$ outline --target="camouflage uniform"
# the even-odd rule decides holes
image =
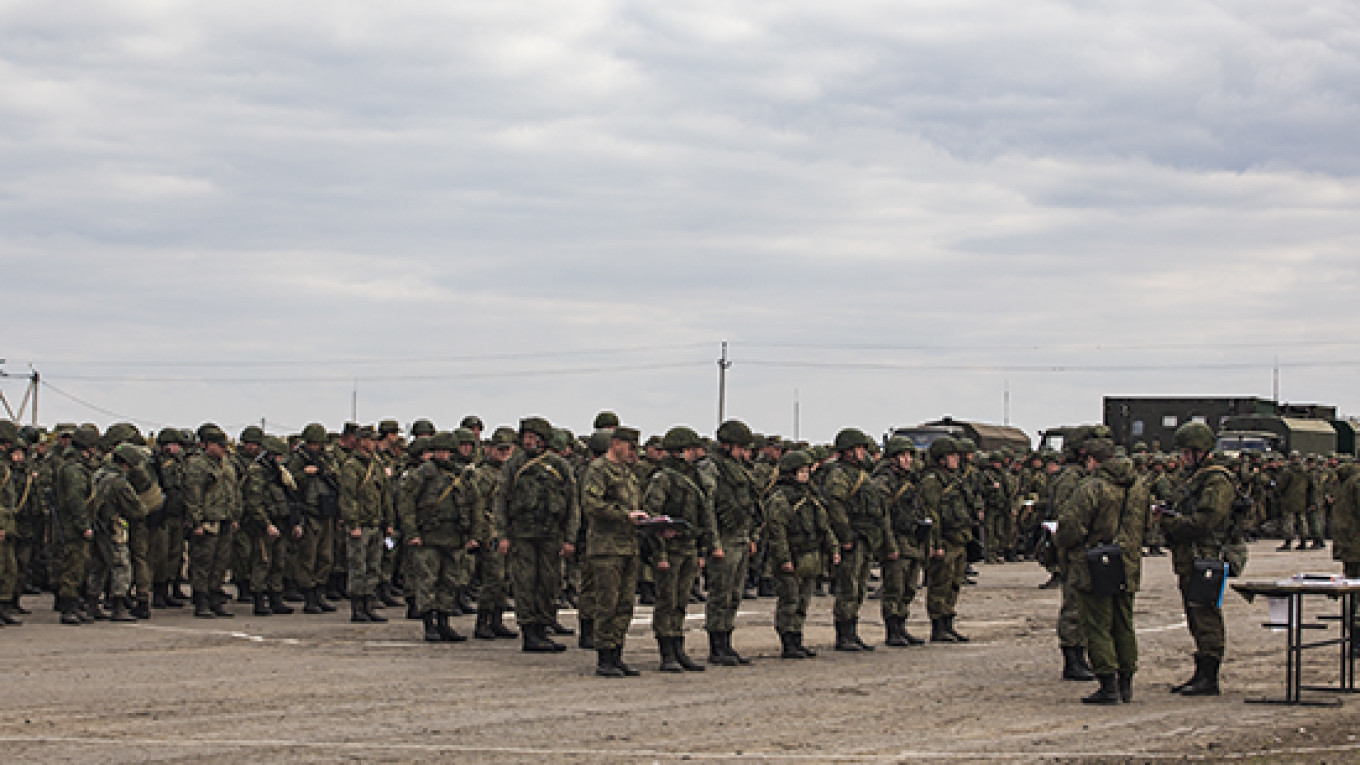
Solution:
[[[666,515],[673,519],[687,521],[691,527],[671,538],[654,537],[654,571],[657,587],[657,600],[653,613],[653,630],[657,638],[684,638],[686,605],[698,574],[700,550],[710,550],[716,525],[710,498],[700,484],[700,477],[694,465],[678,457],[669,456],[664,459],[660,470],[654,474],[643,496],[642,509],[651,516]]]
[[[715,550],[723,550],[721,559],[710,554],[707,565],[708,600],[706,604],[705,628],[711,635],[718,634],[722,649],[728,648],[740,605],[756,530],[763,520],[760,504],[760,488],[748,467],[720,449],[700,462],[700,469],[713,487],[713,509],[716,526]]]
[[[1062,594],[1057,626],[1057,632],[1060,648],[1085,648],[1087,644],[1080,609],[1080,594],[1066,571],[1066,561],[1060,558],[1054,568],[1055,574],[1061,578]],[[1087,475],[1081,464],[1074,462],[1065,467],[1050,484],[1051,504],[1059,519],[1067,511],[1066,504],[1077,487]]]
[[[94,495],[90,505],[94,532],[87,570],[86,592],[93,599],[106,590],[118,616],[125,614],[128,597],[132,583],[132,563],[129,548],[129,517],[136,517],[144,511],[136,493],[122,470],[110,462],[101,467],[93,476]]]
[[[376,620],[372,603],[381,574],[381,564],[386,533],[393,525],[389,480],[383,462],[373,453],[357,448],[342,465],[339,478],[340,489],[339,500],[340,517],[346,534],[346,557],[348,564],[348,592],[352,602],[370,621]]]
[[[241,506],[240,487],[233,462],[229,457],[215,457],[206,453],[196,454],[188,460],[185,470],[185,495],[187,520],[191,528],[189,566],[197,616],[209,616],[209,611],[216,616],[229,616],[217,599],[224,582],[229,564],[234,533],[233,525],[240,521]]]
[[[464,560],[469,543],[481,544],[489,535],[485,517],[482,511],[483,502],[472,466],[430,460],[422,464],[406,478],[399,504],[402,534],[408,543],[408,554],[412,560],[418,559],[414,575],[407,584],[415,590],[417,610],[423,614],[434,614],[436,621],[452,613],[456,592],[467,584]]]
[[[334,559],[334,548],[339,509],[338,465],[320,444],[325,439],[324,427],[309,425],[320,429],[320,443],[315,437],[294,451],[286,468],[298,484],[298,499],[301,511],[301,537],[297,540],[294,576],[303,593],[314,593],[315,603],[308,602],[308,611],[317,612],[328,608],[321,596],[332,570]]]
[[[622,649],[633,614],[634,594],[639,567],[639,546],[636,529],[629,515],[640,510],[641,494],[634,471],[628,465],[602,457],[594,460],[583,475],[581,483],[581,512],[586,530],[586,564],[592,571],[594,609],[593,637],[596,650],[613,651]]]
[[[882,561],[897,557],[897,545],[879,494],[874,488],[867,470],[846,458],[846,453],[842,452],[842,457],[828,465],[822,493],[829,521],[841,546],[841,563],[835,568],[836,595],[833,618],[846,632],[856,634],[859,612],[866,594],[870,568],[876,554]]]
[[[932,523],[918,493],[913,473],[903,469],[891,455],[874,470],[873,481],[882,498],[899,554],[898,560],[885,561],[882,568],[881,612],[888,632],[888,644],[898,646],[920,642],[906,633],[905,624],[929,556],[929,537]]]
[[[837,555],[839,544],[824,507],[809,484],[797,482],[789,473],[779,478],[768,498],[766,528],[778,600],[775,607],[774,626],[784,646],[784,656],[792,659],[813,654],[802,645],[803,628],[815,582],[827,563]]]
[[[300,518],[291,497],[295,484],[292,477],[277,460],[285,454],[285,446],[276,440],[267,451],[248,464],[242,495],[243,505],[241,535],[249,540],[251,570],[248,578],[252,585],[257,615],[287,614],[293,611],[282,602],[283,583],[287,558],[288,539]],[[265,598],[269,599],[270,605],[265,607]]]

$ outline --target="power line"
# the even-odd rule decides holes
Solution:
[[[690,368],[705,366],[710,362],[695,361],[582,367],[467,372],[463,373],[363,375],[260,376],[252,377],[188,376],[108,375],[58,375],[59,379],[100,382],[187,383],[226,384],[358,382],[407,382],[545,377]]]
[[[740,341],[740,346],[750,348],[787,348],[791,349],[865,351],[931,351],[942,352],[965,351],[1175,351],[1184,350],[1255,349],[1278,346],[1293,348],[1306,347],[1316,348],[1331,347],[1360,347],[1360,341],[1295,341],[1286,339],[1269,342],[1260,341],[1248,342],[1223,342],[1111,344],[1081,344],[1071,343],[1049,344],[1030,344],[1016,343],[992,345],[906,345],[884,344],[828,343],[808,343],[769,341]]]
[[[1208,371],[1267,370],[1278,368],[1303,368],[1360,366],[1360,360],[1336,360],[1284,363],[1249,362],[1204,364],[1141,364],[1113,365],[1053,364],[1026,364],[1006,365],[984,364],[932,364],[873,362],[855,362],[737,359],[732,364],[763,367],[847,369],[865,371],[940,371],[1040,373],[1101,372]]]
[[[91,410],[113,418],[138,424],[146,427],[163,428],[167,424],[122,414],[97,405],[61,390],[52,385],[48,380],[44,379],[41,384],[50,391],[79,405],[83,406]]]

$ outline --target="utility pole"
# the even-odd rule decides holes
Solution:
[[[4,393],[0,390],[0,404],[4,409],[10,420],[16,424],[22,424],[24,417],[25,410],[31,410],[30,422],[35,428],[38,424],[38,391],[41,379],[39,372],[30,365],[29,383],[17,408],[12,408]],[[13,376],[0,369],[0,378],[7,378]],[[5,359],[0,359],[0,366],[5,363]]]
[[[1010,409],[1010,395],[1009,382],[1007,379],[1004,384],[1003,405],[1003,424],[1009,427]]]
[[[794,414],[793,433],[794,441],[800,441],[800,411],[799,390],[795,387],[793,406]]]
[[[1278,355],[1275,355],[1273,361],[1273,376],[1272,399],[1278,406],[1279,400],[1279,364]]]
[[[358,422],[357,414],[357,378],[353,382],[351,401],[351,413],[350,422]]]
[[[725,390],[726,370],[731,367],[731,363],[728,359],[728,345],[727,341],[722,341],[721,346],[721,356],[717,363],[719,370],[718,420],[719,425],[725,421]]]

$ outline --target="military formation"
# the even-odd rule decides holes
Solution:
[[[1051,575],[1043,587],[1062,590],[1057,630],[1064,679],[1099,682],[1088,703],[1129,702],[1138,656],[1133,614],[1143,556],[1171,554],[1195,648],[1193,676],[1172,690],[1187,696],[1216,695],[1226,641],[1220,605],[1199,595],[1194,582],[1209,563],[1237,576],[1246,564],[1246,541],[1272,535],[1285,539],[1281,550],[1323,546],[1330,537],[1347,576],[1360,577],[1360,474],[1352,461],[1328,455],[1216,455],[1209,427],[1189,422],[1176,433],[1174,454],[1153,454],[1139,443],[1127,454],[1102,425],[1076,428],[1059,454],[984,453],[967,438],[938,437],[923,449],[901,436],[878,443],[858,429],[845,428],[827,445],[790,443],[729,419],[709,439],[683,425],[649,438],[603,411],[584,440],[538,416],[488,434],[474,415],[449,432],[420,419],[404,430],[394,419],[330,432],[317,422],[286,438],[249,426],[233,438],[215,424],[143,434],[134,425],[59,425],[50,433],[0,421],[0,625],[20,625],[23,595],[51,591],[63,625],[149,620],[155,610],[192,607],[195,618],[232,618],[232,602],[249,603],[255,616],[328,614],[348,599],[351,623],[385,623],[384,610],[403,606],[431,643],[465,642],[450,618],[475,614],[475,640],[519,639],[523,652],[563,653],[563,635],[596,653],[596,673],[606,678],[636,676],[621,657],[636,602],[650,604],[661,672],[685,673],[749,664],[734,643],[737,612],[744,598],[774,597],[774,624],[785,660],[817,656],[804,640],[804,623],[817,596],[830,594],[836,652],[873,652],[859,625],[865,605],[877,599],[888,648],[969,642],[956,622],[959,600],[984,566],[1037,560]],[[704,664],[691,657],[684,628],[690,611],[701,606],[709,650]],[[931,625],[929,635],[911,635],[905,624],[921,590]],[[559,621],[560,610],[576,607],[575,629]]]

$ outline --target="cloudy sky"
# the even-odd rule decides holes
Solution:
[[[874,432],[944,415],[1016,424],[1028,430],[1100,418],[1103,395],[1270,395],[1276,358],[1282,399],[1332,403],[1360,415],[1360,331],[1360,7],[1348,2],[803,2],[411,2],[129,2],[0,2],[0,266],[4,266],[0,355],[10,376],[41,371],[40,419],[190,425],[212,418],[232,429],[264,419],[272,431],[359,419],[432,417],[442,427],[473,411],[494,425],[536,412],[581,432],[602,407],[651,432],[681,421],[710,432],[716,421],[719,344],[729,341],[727,411],[762,431],[793,434],[820,440],[849,424]],[[0,388],[16,404],[24,381],[11,376]]]

